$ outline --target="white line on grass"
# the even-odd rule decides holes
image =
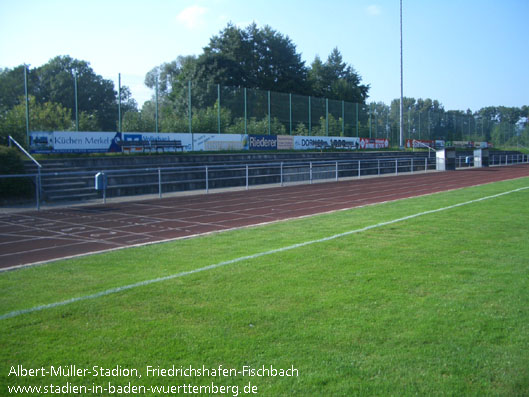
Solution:
[[[31,308],[13,311],[0,315],[0,320],[19,316],[25,314],[44,310],[66,305],[77,302],[97,298],[151,284],[165,281],[217,268],[236,263],[290,250],[332,240],[346,236],[393,224],[422,216],[439,212],[467,205],[529,189],[529,186],[471,200],[432,210],[425,211],[407,216],[349,231],[314,240],[308,241],[250,255],[240,257],[199,268],[170,275],[123,286],[109,289],[94,294],[77,297],[62,301],[49,304],[36,306]]]

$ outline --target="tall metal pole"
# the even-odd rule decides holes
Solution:
[[[221,134],[221,101],[221,95],[220,84],[217,84],[217,98],[218,106],[217,113],[218,129],[218,133]]]
[[[29,107],[28,88],[27,67],[28,66],[24,64],[24,78],[25,98],[25,103],[26,123],[26,144],[28,148],[29,146],[29,133],[30,129],[29,120]]]
[[[119,99],[118,106],[118,132],[122,133],[122,129],[121,110],[121,75],[119,72],[118,77],[118,95]]]
[[[157,76],[156,76],[155,95],[155,132],[158,133],[159,131],[158,109],[159,105],[158,101],[159,79],[158,81],[159,77]]]
[[[403,122],[403,40],[402,17],[402,0],[400,0],[400,138],[399,145],[402,150],[404,148],[403,141],[403,127],[404,129]]]
[[[268,91],[268,128],[268,135],[271,135],[271,93],[269,89]]]
[[[189,79],[188,84],[188,115],[189,133],[191,134],[192,140],[192,151],[194,151],[194,137],[192,127],[192,112],[191,93],[191,82]]]

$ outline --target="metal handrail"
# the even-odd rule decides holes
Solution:
[[[41,173],[42,165],[22,147],[13,137],[8,135],[8,142],[10,147],[12,142],[29,158],[37,165],[37,174],[35,177],[36,199],[36,209],[39,210],[40,208],[41,183]]]
[[[9,138],[8,142],[10,147],[12,142],[29,158],[36,164],[39,169],[42,168],[42,165],[28,152],[11,136],[9,134],[8,138]]]
[[[431,151],[435,151],[436,150],[428,145],[427,145],[420,141],[414,139],[412,142],[412,148],[413,152],[415,148],[415,143],[417,143],[421,146],[428,148],[428,157],[430,157],[430,155]]]

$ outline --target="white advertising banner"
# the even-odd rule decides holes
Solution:
[[[198,134],[194,133],[194,144],[193,151],[213,151],[236,150],[244,150],[248,149],[248,139],[247,135],[241,134]],[[187,148],[184,150],[192,150]]]
[[[59,131],[53,132],[32,132],[30,135],[30,148],[32,153],[79,153],[102,152],[120,152],[122,148],[118,145],[121,138],[121,134],[114,132],[81,132]]]
[[[294,150],[301,150],[318,149],[328,147],[338,148],[357,149],[360,143],[360,139],[356,137],[337,137],[315,136],[294,136]]]

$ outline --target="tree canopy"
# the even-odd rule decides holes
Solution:
[[[32,111],[38,113],[41,109],[63,109],[67,110],[71,122],[69,128],[74,128],[75,112],[75,76],[77,76],[78,102],[78,108],[80,123],[92,129],[114,131],[117,126],[117,116],[118,96],[112,80],[108,80],[95,73],[87,61],[79,60],[66,56],[56,56],[44,65],[36,68],[28,69],[28,93],[32,97],[31,106]],[[4,122],[9,119],[16,118],[17,111],[15,107],[23,103],[24,87],[24,64],[11,69],[0,69],[0,108]],[[132,99],[129,88],[125,86],[122,89],[122,108],[123,112],[137,108],[136,102]],[[44,123],[38,116],[31,125],[32,129],[50,129],[54,124]],[[61,117],[61,128],[66,128],[63,115]]]

